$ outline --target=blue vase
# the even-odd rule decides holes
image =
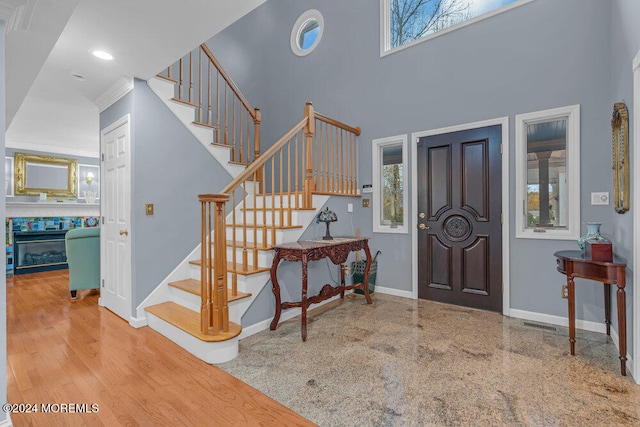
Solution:
[[[588,241],[606,240],[601,236],[600,231],[601,223],[597,222],[586,222],[587,228],[587,233],[579,238],[577,241],[578,246],[582,249],[585,249],[585,243]]]

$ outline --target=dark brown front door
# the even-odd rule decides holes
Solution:
[[[487,127],[420,138],[418,144],[418,289],[419,298],[494,311],[502,311],[502,249],[501,204],[501,125]]]

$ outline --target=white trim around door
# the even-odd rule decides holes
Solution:
[[[417,140],[422,137],[498,125],[502,125],[502,212],[503,216],[502,233],[502,263],[503,297],[503,314],[509,316],[510,310],[509,255],[509,137],[509,117],[499,118],[413,133],[410,140],[411,166],[411,184],[412,218],[417,218],[417,201],[418,197],[417,186]],[[416,230],[411,233],[412,239],[412,292],[413,298],[418,299],[418,242]]]
[[[637,143],[640,142],[640,50],[633,61],[633,89],[634,93],[633,100],[632,116],[633,128],[633,142],[631,146],[633,150],[633,175],[632,180],[633,184],[633,259],[634,271],[638,271],[638,266],[640,266],[640,186],[635,178],[638,177],[638,165],[640,165],[640,148]],[[633,368],[631,373],[635,379],[636,383],[640,384],[640,293],[636,288],[633,292],[633,318],[632,322],[633,342]]]

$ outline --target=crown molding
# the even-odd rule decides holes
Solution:
[[[101,113],[124,96],[134,88],[134,81],[133,77],[126,76],[122,76],[103,93],[95,99],[94,103],[98,106],[99,112]]]
[[[62,147],[51,145],[42,144],[26,142],[19,142],[8,140],[6,142],[6,147],[18,150],[26,150],[54,154],[75,156],[80,157],[97,158],[101,157],[99,151],[73,148],[69,147]]]
[[[30,26],[32,16],[37,4],[38,0],[0,0],[0,19],[5,21],[7,23],[5,31],[7,32],[19,30],[28,30]]]

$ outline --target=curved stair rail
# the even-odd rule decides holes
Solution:
[[[356,167],[357,146],[355,141],[361,130],[315,112],[309,101],[305,107],[304,118],[294,126],[250,165],[218,194],[199,194],[202,209],[201,282],[202,289],[201,316],[202,333],[214,335],[226,333],[229,329],[228,312],[228,272],[231,277],[231,297],[237,295],[237,275],[268,271],[267,267],[259,266],[260,251],[269,251],[276,240],[278,233],[290,228],[296,228],[294,217],[297,210],[314,210],[312,203],[312,194],[357,196]],[[232,210],[227,216],[226,202],[231,202]]]
[[[192,123],[214,129],[214,139],[211,143],[231,148],[230,162],[247,166],[260,156],[260,133],[261,113],[259,108],[253,108],[205,43],[170,66],[157,76],[177,84],[177,96],[172,100],[196,107],[197,119]]]

